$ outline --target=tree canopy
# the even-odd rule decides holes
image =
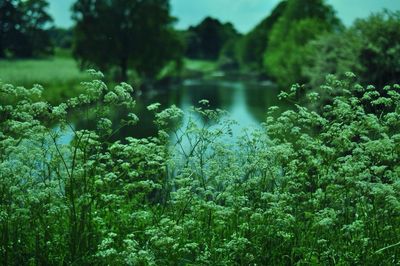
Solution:
[[[152,78],[170,61],[179,60],[183,46],[177,34],[172,27],[174,19],[170,14],[170,8],[168,0],[117,0],[113,1],[101,0],[78,0],[73,7],[73,18],[76,22],[75,33],[74,54],[83,67],[94,66],[104,71],[109,70],[113,67],[118,67],[120,71],[120,80],[126,80],[129,67],[133,69],[143,77]]]
[[[274,78],[281,86],[288,86],[293,83],[306,81],[301,71],[301,66],[304,62],[304,56],[306,52],[305,48],[309,41],[313,40],[327,32],[338,31],[342,28],[342,24],[336,16],[334,10],[322,0],[289,0],[283,14],[273,28],[269,36],[269,41],[268,48],[265,52],[264,59],[264,63],[266,70],[270,77]]]
[[[354,35],[358,37],[361,43],[360,48],[361,46],[359,57],[360,64],[363,66],[364,71],[359,74],[366,83],[376,84],[378,86],[382,86],[399,82],[400,70],[400,11],[395,12],[387,11],[380,13],[374,14],[366,19],[361,19],[357,20],[354,26],[350,30]]]
[[[334,33],[329,35],[321,36],[316,40],[309,43],[308,48],[310,50],[302,70],[309,82],[314,88],[324,83],[324,77],[329,74],[334,74],[343,78],[345,73],[350,70],[356,73],[364,83],[382,86],[396,83],[400,74],[400,12],[385,11],[374,14],[367,18],[358,20],[348,29],[338,34]]]
[[[263,55],[267,48],[268,44],[269,35],[273,27],[282,15],[287,5],[287,1],[282,1],[276,6],[269,16],[264,19],[251,31],[242,38],[239,43],[239,49],[238,54],[241,65],[247,67],[251,69],[260,70],[263,68]]]
[[[0,1],[0,57],[28,57],[39,56],[43,54],[49,54],[52,50],[52,45],[46,28],[51,25],[52,19],[47,12],[48,3],[44,0],[8,0],[6,1]]]
[[[231,23],[222,23],[218,20],[210,17],[206,17],[200,24],[196,26],[192,26],[188,29],[186,38],[187,42],[186,54],[189,58],[213,60],[218,59],[220,53],[225,45],[230,41],[236,38],[239,34]]]
[[[72,48],[73,40],[73,27],[69,28],[51,27],[53,28],[49,29],[49,33],[52,43],[55,47],[58,47],[64,49],[70,49]]]

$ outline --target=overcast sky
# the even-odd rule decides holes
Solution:
[[[232,22],[239,31],[244,33],[250,30],[259,22],[270,13],[280,0],[171,0],[172,14],[178,18],[177,28],[184,29],[190,25],[194,25],[198,23],[207,16],[215,17],[224,22]],[[338,15],[346,25],[350,25],[357,18],[362,18],[367,16],[372,12],[380,11],[385,8],[391,10],[400,10],[400,0],[327,0],[335,9]],[[49,0],[50,4],[50,13],[54,19],[57,26],[66,27],[72,26],[70,7],[75,0]]]

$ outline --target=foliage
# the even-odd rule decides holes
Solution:
[[[110,121],[115,108],[131,110],[135,104],[130,86],[124,83],[112,88],[106,86],[100,73],[90,71],[97,79],[82,84],[86,93],[54,107],[41,100],[42,87],[36,85],[31,89],[1,85],[1,97],[10,101],[0,106],[0,257],[4,265],[56,265],[60,264],[85,265],[289,265],[303,264],[324,265],[394,265],[400,263],[400,167],[400,118],[400,86],[386,87],[384,97],[373,86],[363,87],[355,83],[352,73],[342,82],[330,76],[324,87],[327,93],[334,92],[332,104],[315,111],[299,105],[279,115],[278,107],[271,107],[264,128],[245,133],[235,140],[231,135],[233,122],[225,119],[225,111],[208,109],[208,100],[200,101],[199,106],[192,109],[193,118],[185,121],[181,110],[175,106],[161,111],[158,103],[148,106],[160,131],[157,136],[141,139],[129,138],[113,141],[112,137],[124,126],[137,123],[139,118],[132,112],[120,121]],[[95,128],[77,130],[69,121],[69,113],[74,110],[81,110],[83,120],[91,119],[97,123]],[[297,94],[298,86],[293,86],[290,92],[284,92],[279,96],[288,99]],[[310,101],[318,101],[318,93],[308,94]]]
[[[193,59],[214,60],[218,59],[223,48],[226,44],[239,36],[239,34],[231,23],[222,23],[218,20],[210,17],[206,17],[199,25],[190,27],[189,28],[186,34],[186,56]]]
[[[311,41],[307,46],[309,52],[306,56],[307,58],[304,63],[301,70],[302,73],[306,78],[307,83],[311,85],[312,88],[317,88],[325,82],[325,76],[329,74],[334,74],[340,78],[345,78],[345,73],[351,70],[357,73],[362,73],[362,68],[358,59],[361,46],[360,40],[351,32],[345,30],[345,32],[334,34],[329,34],[318,37],[315,41]]]
[[[265,52],[264,59],[264,63],[268,75],[276,80],[279,85],[283,87],[287,87],[291,84],[304,82],[305,78],[302,74],[301,69],[307,50],[306,46],[310,41],[327,32],[337,31],[341,29],[341,23],[336,17],[333,9],[322,0],[289,0],[283,14],[274,25],[269,36],[268,48]]]
[[[105,71],[113,67],[118,67],[120,71],[120,80],[127,81],[128,69],[136,70],[143,78],[154,78],[165,65],[171,61],[176,61],[180,59],[183,45],[177,34],[172,28],[174,20],[170,15],[170,7],[167,0],[154,0],[142,1],[138,0],[96,1],[79,0],[73,5],[74,19],[76,23],[75,33],[74,56],[80,60],[82,66],[86,68],[93,65]]]
[[[287,5],[287,1],[281,1],[274,9],[268,17],[263,20],[251,31],[247,34],[239,41],[238,46],[238,56],[242,67],[246,67],[251,69],[260,71],[264,72],[263,65],[263,56],[268,46],[268,41],[270,33],[273,27],[278,20],[282,15]]]
[[[322,87],[332,97],[332,104],[326,105],[316,112],[300,106],[294,111],[288,111],[276,120],[269,118],[269,123],[278,124],[269,129],[269,137],[277,139],[273,141],[285,151],[282,155],[282,162],[286,189],[291,195],[292,201],[284,201],[292,206],[296,220],[296,232],[305,235],[300,241],[301,245],[293,250],[294,255],[302,257],[306,261],[312,261],[324,264],[394,264],[398,263],[397,251],[393,250],[385,254],[378,251],[380,246],[384,247],[400,241],[394,232],[398,226],[398,201],[393,199],[398,198],[399,166],[398,120],[399,112],[399,85],[384,88],[388,96],[383,96],[372,86],[364,87],[353,82],[354,75],[347,72],[348,79],[341,82],[332,76],[328,77],[327,83]],[[318,101],[319,95],[311,92],[308,96],[310,101]],[[290,94],[284,93],[280,96],[285,98],[295,94],[298,87],[294,86]],[[311,238],[310,248],[304,247],[307,238]],[[300,238],[295,233],[295,240]]]
[[[218,65],[220,70],[230,71],[234,70],[238,70],[240,66],[239,63],[237,56],[238,42],[240,38],[239,36],[238,36],[231,39],[227,42],[225,44],[220,52],[218,60]]]
[[[31,57],[49,54],[53,51],[48,32],[45,29],[48,24],[52,22],[52,19],[47,12],[48,4],[45,0],[4,0],[0,2],[0,58],[9,57]]]
[[[364,72],[360,73],[362,79],[366,82],[379,86],[383,86],[387,84],[393,84],[398,81],[400,73],[400,11],[394,12],[387,11],[372,15],[368,19],[356,21],[352,30],[361,40],[362,46],[359,59],[361,64],[364,68]]]
[[[374,14],[367,18],[357,20],[351,28],[340,34],[334,34],[320,37],[316,42],[310,44],[311,53],[308,62],[309,66],[305,65],[304,70],[312,85],[315,86],[323,84],[323,80],[320,79],[321,75],[332,74],[339,76],[343,76],[347,71],[352,70],[359,76],[364,83],[380,86],[397,83],[400,72],[400,12],[395,12],[385,11],[380,13]]]
[[[48,30],[52,42],[54,46],[58,48],[71,50],[72,49],[73,41],[73,30],[72,28],[68,28],[68,29],[56,27],[52,27],[52,28]]]

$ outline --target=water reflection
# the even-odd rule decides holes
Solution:
[[[157,102],[161,104],[162,108],[167,108],[174,104],[183,110],[188,117],[189,109],[193,106],[199,106],[199,101],[204,99],[208,100],[211,109],[219,108],[229,112],[229,118],[237,122],[237,126],[233,128],[234,132],[239,132],[246,128],[257,128],[265,119],[265,115],[268,107],[279,104],[277,97],[279,90],[271,86],[264,86],[255,82],[249,83],[240,81],[218,80],[187,80],[180,86],[176,86],[166,89],[144,93],[137,97],[136,115],[141,119],[137,125],[124,128],[116,138],[122,139],[129,136],[138,137],[147,137],[157,134],[157,129],[153,122],[154,118],[154,114],[146,109],[147,105]],[[77,128],[92,128],[96,125],[94,120],[88,125],[83,121],[76,121]],[[116,122],[125,115],[123,110],[116,110],[113,115]]]
[[[272,106],[282,106],[283,104],[277,97],[280,92],[279,88],[273,85],[265,86],[255,83],[249,83],[245,85],[246,89],[244,91],[246,95],[245,96],[246,105],[249,111],[255,119],[259,122],[265,122],[267,109]]]

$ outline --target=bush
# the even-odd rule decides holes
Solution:
[[[374,84],[379,87],[389,84],[397,83],[400,72],[400,12],[385,11],[380,13],[374,14],[367,18],[357,20],[352,27],[342,33],[327,35],[319,37],[317,41],[312,42],[307,46],[310,51],[304,63],[302,72],[314,88],[324,83],[323,77],[328,74],[334,74],[340,77],[344,76],[346,72],[351,71],[355,72],[365,84]]]

